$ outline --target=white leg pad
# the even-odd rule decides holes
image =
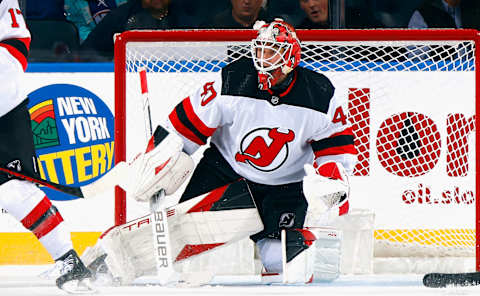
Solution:
[[[100,256],[106,253],[107,255],[105,262],[113,277],[118,280],[121,284],[129,284],[137,277],[148,274],[154,274],[156,269],[155,262],[154,253],[152,228],[150,224],[150,216],[146,216],[132,221],[123,225],[110,229],[98,242],[95,246],[88,250],[82,255],[82,259],[87,266]]]
[[[329,228],[309,228],[315,235],[317,239],[312,246],[314,250],[314,281],[333,281],[339,277],[340,273],[342,238],[343,236],[340,230]]]
[[[232,243],[221,248],[218,248],[211,252],[206,252],[196,256],[191,257],[190,260],[184,260],[178,263],[180,271],[185,274],[192,273],[210,272],[216,276],[239,275],[255,275],[254,252],[254,242],[247,237],[234,243]]]
[[[270,283],[281,282],[291,284],[304,283],[308,283],[313,280],[317,282],[328,281],[332,281],[339,277],[340,273],[342,232],[332,228],[323,228],[317,227],[308,229],[316,238],[307,242],[312,244],[300,253],[295,256],[291,261],[286,262],[286,251],[283,247],[285,243],[285,239],[280,240],[268,239],[260,240],[257,244],[265,271],[262,275],[262,283]]]
[[[293,258],[290,262],[286,262],[286,238],[285,231],[282,231],[282,252],[283,274],[282,280],[284,284],[304,283],[308,283],[313,280],[314,266],[316,254],[315,249],[316,240],[312,241],[310,247],[304,250]]]

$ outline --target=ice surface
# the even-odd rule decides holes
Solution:
[[[215,284],[197,287],[162,287],[155,284],[155,277],[148,277],[138,280],[135,285],[118,287],[99,287],[98,295],[110,295],[114,296],[121,295],[156,295],[160,296],[175,295],[193,295],[197,296],[208,295],[248,296],[252,295],[291,295],[300,296],[309,295],[324,296],[331,295],[335,296],[344,295],[367,295],[371,296],[380,295],[424,296],[429,295],[439,295],[444,296],[457,295],[461,296],[480,295],[480,286],[474,287],[434,289],[423,287],[421,281],[423,275],[397,275],[349,275],[341,276],[337,281],[330,283],[315,283],[307,285],[259,285],[257,277],[250,276],[224,277],[215,278]],[[46,295],[67,295],[67,293],[56,288],[53,280],[40,279],[38,275],[51,267],[47,265],[41,266],[0,266],[0,296],[14,296],[23,295],[27,296]]]

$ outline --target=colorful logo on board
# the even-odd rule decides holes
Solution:
[[[52,99],[38,103],[29,109],[30,114],[35,147],[36,149],[50,147],[59,145],[60,143],[58,136],[57,128],[55,119],[55,115],[53,101]]]
[[[54,84],[37,89],[29,94],[29,109],[40,174],[43,179],[60,184],[72,186],[81,186],[95,181],[111,169],[114,164],[114,117],[107,105],[96,95],[87,89],[75,85],[65,84]],[[42,188],[51,200],[67,200],[76,198],[70,195],[47,188]]]

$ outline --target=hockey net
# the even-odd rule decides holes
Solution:
[[[298,35],[302,43],[302,66],[325,74],[334,84],[337,94],[348,97],[350,119],[353,125],[358,158],[351,184],[351,207],[372,209],[375,214],[374,242],[376,257],[435,258],[471,258],[470,269],[479,268],[478,254],[478,203],[475,199],[479,184],[476,172],[478,168],[477,103],[479,99],[479,67],[478,32],[474,30],[381,30],[361,31],[351,30],[299,31]],[[242,57],[250,57],[249,44],[255,33],[247,30],[220,31],[209,30],[205,31],[132,31],[117,35],[115,47],[115,78],[116,160],[130,159],[146,145],[138,75],[140,69],[147,68],[153,124],[163,123],[174,106],[201,86],[225,65]],[[124,223],[126,216],[125,194],[119,189],[116,195],[117,223]]]

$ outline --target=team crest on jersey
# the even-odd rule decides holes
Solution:
[[[295,219],[295,214],[293,213],[283,213],[280,218],[279,221],[279,227],[282,228],[290,228],[294,225]]]
[[[282,130],[279,128],[259,128],[248,133],[242,140],[240,144],[240,152],[236,152],[235,159],[238,162],[247,163],[256,169],[261,171],[268,172],[276,170],[287,160],[289,151],[288,147],[288,143],[293,141],[295,137],[295,133],[291,130]]]

